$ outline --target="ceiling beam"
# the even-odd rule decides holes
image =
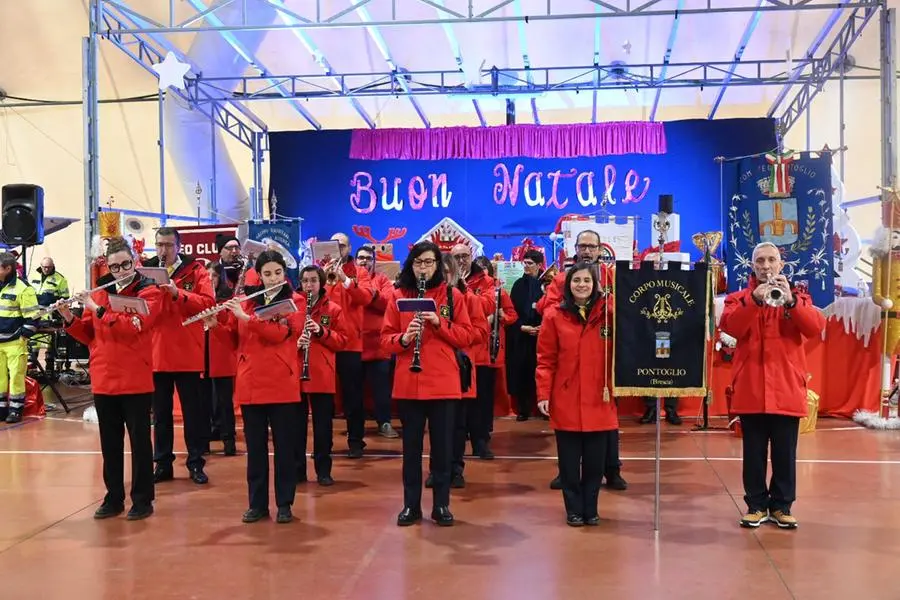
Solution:
[[[833,10],[831,14],[822,28],[818,33],[803,57],[808,59],[814,56],[816,52],[831,31],[842,15],[844,11],[841,7]],[[803,69],[798,67],[793,70],[791,77],[785,85],[779,92],[772,104],[767,114],[770,119],[773,116],[792,88],[796,80],[802,73]]]
[[[595,17],[594,22],[594,40],[593,63],[595,67],[600,65],[601,47],[601,19]],[[595,87],[592,94],[592,123],[597,123],[598,94],[598,88]],[[599,69],[594,72],[594,82],[595,86],[599,85],[599,76],[600,72]],[[600,13],[600,5],[595,5],[595,13]]]
[[[519,44],[524,66],[526,79],[528,86],[534,86],[533,76],[531,70],[531,64],[528,49],[527,34],[525,30],[525,21],[520,19],[517,23],[517,31]],[[533,122],[539,125],[540,121],[535,97],[530,101],[533,118]],[[523,16],[521,0],[513,0],[514,11],[518,16]]]
[[[291,30],[305,48],[310,54],[326,75],[331,75],[334,71],[325,55],[317,46],[307,32],[299,29]],[[376,128],[375,122],[369,115],[357,98],[351,97],[347,97],[350,103],[369,128],[374,129]],[[286,10],[276,10],[279,18],[284,24],[295,24],[300,23],[296,15]],[[283,0],[267,0],[267,4],[271,5],[274,9],[284,8]],[[342,85],[336,78],[332,78],[332,82],[336,85]]]
[[[287,29],[321,29],[375,28],[454,24],[557,21],[602,18],[613,18],[674,16],[675,9],[656,9],[660,0],[648,0],[640,4],[629,0],[592,1],[595,6],[600,7],[600,12],[582,12],[570,10],[572,3],[566,0],[546,0],[546,9],[536,14],[518,15],[503,14],[499,11],[513,0],[498,0],[495,5],[476,13],[470,0],[465,14],[443,8],[441,15],[430,19],[413,19],[400,15],[404,11],[397,10],[397,0],[357,0],[354,6],[331,14],[328,9],[332,0],[304,0],[305,14],[287,11],[296,17],[296,24],[264,22],[252,22],[253,14],[241,25],[189,26],[149,26],[137,33],[194,33],[208,31],[263,31]],[[762,0],[761,4],[752,0],[705,0],[696,8],[684,8],[678,12],[680,16],[692,14],[732,14],[746,12],[799,12],[860,7],[879,2],[882,0],[853,0],[844,4],[836,0],[795,0],[791,3],[783,0]],[[379,7],[379,14],[387,15],[381,20],[355,21],[350,17],[354,11],[367,4]],[[408,0],[435,7],[434,0]],[[105,5],[112,0],[98,0]],[[192,17],[187,20],[195,23],[198,19]]]
[[[758,10],[753,13],[744,30],[734,55],[733,61],[725,78],[725,84],[719,88],[716,98],[708,115],[708,119],[713,119],[723,98],[729,83],[734,75],[738,65],[754,31],[762,15],[763,14]],[[762,6],[765,0],[757,0],[758,6]]]
[[[391,78],[403,91],[408,98],[414,109],[426,128],[430,128],[431,125],[421,106],[414,96],[409,93],[409,87],[404,70],[395,63],[384,39],[376,25],[366,25],[365,29],[369,35],[393,73]],[[372,23],[372,19],[365,7],[369,0],[351,0],[359,17],[364,24]]]
[[[679,17],[679,11],[683,6],[684,0],[677,0],[676,10],[670,30],[663,62],[663,67],[661,73],[661,78],[665,80],[667,72],[667,68],[670,61],[680,22]],[[655,121],[657,111],[661,95],[662,89],[660,86],[656,91],[649,119],[651,121]]]
[[[235,51],[242,58],[250,65],[256,67],[261,73],[265,74],[270,72],[243,43],[239,41],[232,31],[224,29],[218,29],[218,33]],[[297,100],[292,97],[292,90],[276,79],[265,78],[267,82],[281,93],[283,97],[288,98],[291,105],[314,129],[321,130],[322,126],[306,107],[302,106]],[[219,28],[224,26],[224,22],[213,12],[209,12],[202,17],[213,26]],[[203,0],[185,0],[197,11],[210,11]]]
[[[457,65],[461,72],[465,73],[464,61],[459,43],[451,25],[445,23],[441,25],[446,36]],[[472,99],[473,106],[481,126],[486,128],[487,124],[477,99]],[[435,9],[439,15],[446,13],[447,9],[444,5],[444,0],[429,0],[435,4]]]

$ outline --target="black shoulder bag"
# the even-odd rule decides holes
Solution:
[[[464,351],[460,349],[454,349],[457,364],[459,368],[460,374],[461,391],[465,394],[471,387],[473,368],[472,361]],[[447,286],[449,316],[448,320],[452,323],[454,316],[454,299],[453,288]]]

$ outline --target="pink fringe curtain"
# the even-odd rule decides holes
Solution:
[[[610,123],[559,125],[518,125],[491,127],[460,127],[421,129],[361,129],[352,131],[350,159],[375,160],[391,159],[412,160],[479,159],[494,159],[512,157],[547,158],[595,157],[609,155],[638,154],[665,154],[667,150],[664,124],[657,122],[614,122]]]

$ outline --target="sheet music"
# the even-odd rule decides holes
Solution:
[[[110,309],[114,312],[130,313],[144,316],[149,315],[149,307],[145,299],[137,297],[110,294],[108,297],[110,304]]]

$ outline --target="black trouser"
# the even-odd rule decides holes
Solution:
[[[367,445],[363,441],[365,430],[365,417],[363,401],[364,387],[363,369],[361,357],[361,352],[337,352],[336,357],[336,370],[340,385],[343,409],[348,429],[348,447],[353,448],[358,447],[363,448]]]
[[[451,416],[453,421],[451,428],[451,483],[452,477],[464,475],[465,461],[464,459],[467,436],[467,429],[466,416],[472,399],[453,400],[454,405]],[[429,473],[433,473],[433,462],[431,458],[429,461]]]
[[[373,399],[375,419],[379,426],[391,422],[391,360],[362,361],[364,379],[369,383]]]
[[[678,402],[678,397],[663,397],[663,407],[665,412],[672,412],[676,411]],[[648,410],[651,409],[655,409],[657,405],[657,398],[653,397],[644,397],[645,408]]]
[[[594,432],[576,432],[555,430],[559,460],[560,479],[566,512],[571,515],[579,515],[586,519],[597,516],[597,504],[605,465],[607,461],[607,450],[610,446],[609,438],[612,437],[612,431]]]
[[[403,451],[402,474],[404,490],[404,506],[413,509],[421,509],[422,483],[422,461],[424,450],[424,438],[426,422],[428,423],[431,473],[433,477],[433,508],[449,506],[450,496],[453,413],[457,400],[397,400],[398,409],[402,426],[402,441]]]
[[[184,431],[184,437],[188,454],[186,465],[189,470],[203,468],[205,464],[203,453],[208,443],[208,421],[203,422],[207,414],[203,407],[200,385],[200,372],[154,372],[153,412],[154,420],[154,461],[160,466],[171,467],[175,459],[173,448],[174,439],[173,406],[174,391],[177,386],[182,412]]]
[[[297,482],[297,434],[301,419],[300,412],[302,405],[298,402],[286,403],[258,404],[241,406],[247,450],[247,478],[249,497],[249,508],[267,512],[269,505],[269,481],[268,434],[271,427],[274,452],[274,482],[276,503],[277,507],[291,506],[294,501]]]
[[[796,497],[796,455],[799,432],[799,417],[769,414],[746,414],[740,416],[742,432],[743,450],[743,482],[745,493],[744,499],[751,512],[757,511],[778,510],[789,511]],[[768,456],[770,443],[771,447],[772,476],[768,487],[766,481]]]
[[[334,394],[303,394],[300,409],[300,419],[297,449],[297,471],[298,479],[306,479],[306,453],[308,434],[310,404],[312,413],[313,429],[313,452],[312,456],[317,477],[331,476],[332,463],[334,400]]]
[[[535,408],[537,403],[535,386],[532,384],[530,387],[524,384],[519,384],[520,389],[520,393],[515,396],[517,407],[517,415],[522,416],[530,417],[532,412]]]
[[[473,454],[479,454],[490,443],[494,412],[494,386],[497,369],[485,366],[476,366],[476,398],[468,400],[469,404],[466,410],[466,416],[467,428],[472,447]]]
[[[124,504],[125,497],[124,486],[124,433],[127,429],[131,450],[131,461],[132,481],[130,495],[133,505],[137,507],[150,506],[155,497],[153,469],[153,451],[150,433],[152,393],[142,394],[108,395],[94,394],[94,402],[99,422],[100,441],[103,460],[103,478],[107,491],[103,503],[116,506]]]
[[[225,377],[211,378],[207,377],[201,380],[201,388],[205,415],[204,423],[210,423],[209,433],[204,425],[204,432],[209,434],[206,439],[219,439],[223,441],[233,441],[235,437],[235,420],[233,399],[234,377]]]
[[[618,429],[608,432],[607,441],[607,445],[605,465],[605,476],[609,478],[620,474],[621,462],[619,453],[620,439],[620,433]]]

